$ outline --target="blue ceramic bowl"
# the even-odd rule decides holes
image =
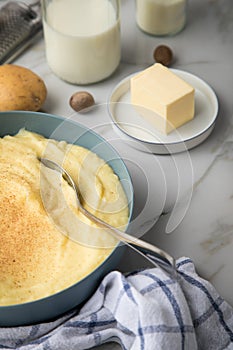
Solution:
[[[112,146],[101,137],[89,129],[75,122],[53,115],[36,112],[13,111],[11,112],[0,112],[0,138],[7,134],[14,135],[22,128],[42,134],[44,137],[62,140],[88,148],[97,154],[107,162],[118,176],[125,190],[128,199],[130,216],[130,220],[133,208],[133,188],[129,173],[124,163]],[[115,268],[119,261],[124,250],[124,246],[118,245],[104,262],[85,278],[68,288],[51,296],[42,299],[27,303],[8,306],[0,306],[0,326],[18,326],[44,322],[54,319],[59,316],[76,307],[82,303],[93,294],[102,278],[109,272]]]

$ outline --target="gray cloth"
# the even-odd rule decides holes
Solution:
[[[97,291],[81,310],[70,313],[54,322],[24,327],[0,328],[0,349],[41,350],[60,350],[64,349],[75,350],[89,349],[106,342],[115,341],[122,345],[122,349],[145,350],[163,349],[170,350],[192,350],[199,349],[208,350],[233,349],[233,309],[218,294],[211,284],[197,275],[192,262],[189,258],[182,258],[177,261],[178,277],[177,281],[168,277],[164,272],[157,268],[147,269],[124,275],[116,271],[110,273],[104,278]]]

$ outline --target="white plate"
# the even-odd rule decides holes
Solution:
[[[215,124],[218,112],[218,101],[215,92],[208,84],[198,77],[187,72],[175,69],[170,69],[176,74],[195,88],[195,116],[192,120],[167,135],[163,135],[155,129],[138,114],[130,103],[130,83],[131,75],[120,82],[114,89],[108,102],[108,108],[113,124],[120,133],[124,140],[129,142],[134,147],[146,152],[152,152],[156,154],[168,154],[180,152],[190,149],[198,145],[202,142],[209,136],[213,129]]]

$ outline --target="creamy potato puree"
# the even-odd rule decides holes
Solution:
[[[83,196],[84,206],[111,225],[124,228],[128,221],[128,212],[127,199],[119,180],[110,167],[94,153],[84,148],[61,141],[49,140],[37,134],[21,129],[16,136],[6,136],[0,139],[0,167],[1,171],[0,192],[0,305],[11,305],[35,300],[48,296],[72,285],[87,275],[106,259],[117,242],[107,233],[102,230],[95,231],[95,225],[81,215],[76,206],[74,191],[57,173],[41,165],[38,157],[45,156],[63,165],[77,183]]]

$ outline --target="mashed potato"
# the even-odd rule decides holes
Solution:
[[[0,305],[9,305],[22,303],[42,298],[48,296],[72,285],[87,275],[105,260],[117,243],[106,231],[99,229],[79,212],[76,203],[74,191],[58,173],[43,166],[38,158],[43,156],[60,163],[71,175],[78,185],[82,194],[84,206],[97,216],[114,226],[123,229],[128,221],[128,210],[127,199],[118,178],[107,164],[94,153],[75,145],[70,145],[63,141],[48,140],[37,134],[25,130],[21,130],[16,136],[6,136],[0,140],[0,164],[1,170],[0,195]]]

